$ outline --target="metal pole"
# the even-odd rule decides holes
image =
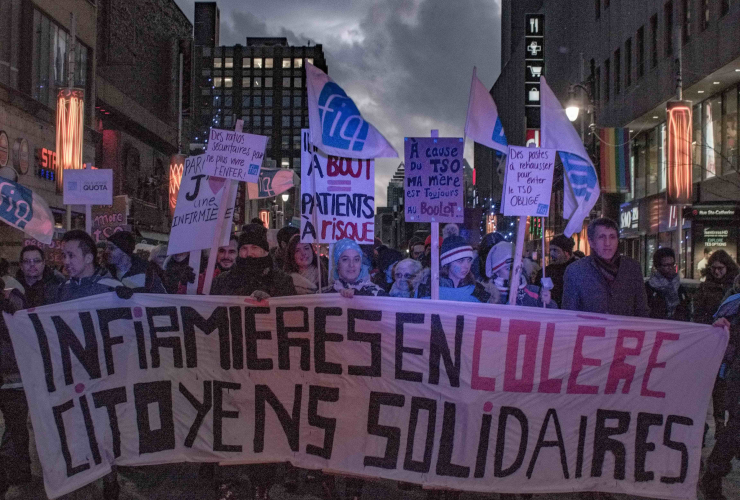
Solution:
[[[431,279],[432,283],[431,292],[431,300],[439,300],[439,267],[440,262],[439,245],[439,222],[431,222]],[[434,138],[439,137],[439,133],[437,129],[431,130],[431,137]]]

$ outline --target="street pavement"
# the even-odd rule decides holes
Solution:
[[[211,500],[216,498],[212,485],[198,477],[198,464],[185,463],[142,467],[119,468],[119,480],[122,488],[119,500]],[[400,500],[425,500],[426,496],[425,492],[417,490],[400,490],[396,482],[381,480],[367,482],[363,491],[363,500],[377,499]],[[29,484],[20,486],[12,486],[6,495],[5,500],[47,500],[41,477],[41,469],[32,433],[31,448],[33,481]],[[271,491],[271,499],[276,500],[321,500],[321,489],[317,483],[304,481],[305,472],[301,474],[298,491],[291,493],[287,492],[279,479],[285,474],[287,467],[280,466],[276,484]],[[65,500],[95,500],[102,499],[102,484],[100,480],[61,498]],[[733,471],[726,479],[724,483],[726,497],[731,500],[740,500],[740,463],[735,459]],[[463,493],[459,500],[468,500],[499,499],[499,494],[485,495],[481,494]],[[561,500],[577,497],[572,494],[535,495],[535,500]],[[704,457],[708,455],[714,442],[713,435],[713,427],[710,427],[704,452]],[[616,500],[627,500],[640,497],[631,497],[624,495],[608,495]],[[337,488],[341,495],[344,489],[342,478],[337,480]],[[0,419],[0,432],[4,432],[4,422]],[[704,500],[703,495],[698,492],[698,499]]]

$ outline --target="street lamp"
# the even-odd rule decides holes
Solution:
[[[281,195],[282,201],[282,223],[281,227],[285,225],[286,221],[285,220],[285,205],[287,202],[289,198],[289,193],[286,192]]]
[[[590,88],[580,83],[578,84],[571,84],[569,88],[569,99],[565,110],[568,118],[571,122],[576,121],[579,115],[581,105],[575,96],[575,91],[579,88],[584,91],[589,100],[589,112],[591,109],[592,94]]]

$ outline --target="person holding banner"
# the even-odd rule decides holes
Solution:
[[[564,275],[563,309],[587,312],[628,316],[648,317],[650,313],[640,263],[618,253],[619,243],[618,225],[613,220],[606,218],[598,218],[590,223],[587,229],[588,240],[591,248],[591,254],[569,265]]]
[[[135,248],[135,237],[130,231],[120,231],[114,233],[107,238],[105,258],[113,275],[127,287],[138,293],[167,293],[155,268],[156,264],[150,264],[134,254]]]
[[[416,286],[422,269],[422,265],[418,260],[411,258],[407,258],[397,263],[393,266],[392,273],[394,280],[389,293],[391,297],[409,298],[414,296]]]
[[[471,270],[474,255],[472,248],[462,236],[453,235],[447,237],[442,243],[440,254],[439,300],[444,300],[487,303],[498,303],[498,294],[486,290],[485,286],[476,280]],[[417,292],[417,298],[431,298],[431,286],[430,278],[419,285]]]
[[[486,275],[500,295],[500,304],[508,304],[513,260],[513,246],[511,242],[502,241],[493,246],[486,258]],[[552,300],[549,290],[541,290],[538,286],[530,284],[522,272],[519,277],[520,281],[517,289],[516,306],[557,308],[557,304]]]
[[[349,239],[343,239],[334,244],[334,251],[332,257],[334,261],[334,284],[323,289],[321,293],[339,293],[346,298],[351,298],[356,295],[361,296],[386,296],[387,294],[383,289],[370,280],[368,266],[363,263],[363,253],[358,243]]]
[[[546,268],[546,276],[551,279],[553,286],[551,293],[553,299],[560,308],[562,303],[564,276],[566,268],[578,259],[573,254],[575,243],[571,237],[567,237],[563,234],[558,234],[550,240],[549,254],[550,260]],[[541,283],[543,275],[542,269],[536,273],[534,284]]]
[[[291,276],[297,295],[312,294],[318,292],[319,282],[319,277],[318,258],[311,244],[305,243],[300,243],[300,234],[296,234],[291,237],[286,250],[283,270]],[[327,286],[328,280],[326,266],[322,266],[321,271],[321,287]]]

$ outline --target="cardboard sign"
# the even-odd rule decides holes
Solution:
[[[226,180],[206,175],[205,161],[207,154],[186,157],[177,202],[173,218],[168,246],[168,255],[210,248],[217,225],[217,218]],[[227,245],[230,237],[234,207],[236,201],[237,189],[232,189],[228,207],[225,214],[224,222],[219,229],[222,233],[221,245]]]
[[[211,129],[204,161],[205,174],[212,176],[239,181],[257,183],[260,169],[263,160],[268,137],[266,136],[216,129]]]
[[[19,364],[47,489],[51,499],[79,488],[109,473],[112,466],[193,462],[250,463],[290,462],[297,467],[421,484],[427,487],[491,493],[568,493],[597,491],[658,498],[695,499],[707,404],[729,338],[725,331],[702,324],[494,305],[380,297],[341,298],[338,293],[274,298],[257,302],[244,297],[136,294],[128,301],[111,293],[4,315]]]
[[[503,214],[507,216],[526,216],[547,217],[549,213],[556,150],[552,149],[531,148],[510,146],[506,165],[502,205]]]
[[[365,160],[328,156],[310,144],[310,132],[306,128],[302,132],[301,174],[301,243],[333,243],[347,237],[360,243],[372,243],[374,239],[375,190],[374,167],[374,160]]]
[[[431,222],[462,223],[464,219],[464,181],[463,154],[464,146],[462,138],[405,138],[404,148],[405,166],[405,219],[409,222]]]
[[[111,205],[113,202],[113,171],[110,169],[65,169],[63,179],[63,203],[66,205]]]
[[[124,231],[130,231],[131,227],[128,223],[128,203],[126,194],[113,197],[113,204],[109,206],[96,206],[92,207],[92,231],[91,235],[96,242],[104,241],[115,232]]]

